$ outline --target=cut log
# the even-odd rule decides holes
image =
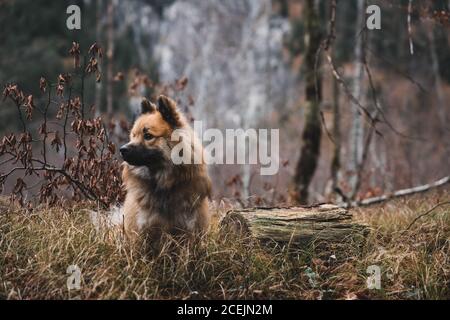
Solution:
[[[238,210],[230,210],[221,222],[222,226],[240,234],[248,235],[259,240],[264,243],[270,243],[283,246],[287,245],[291,248],[305,249],[312,245],[315,247],[326,247],[352,243],[359,243],[366,238],[369,231],[369,226],[352,221],[352,214],[347,209],[332,205],[325,204],[311,207],[269,208],[258,208]]]

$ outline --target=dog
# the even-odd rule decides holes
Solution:
[[[177,235],[184,234],[193,235],[206,232],[209,226],[210,218],[208,205],[211,194],[211,183],[203,157],[203,148],[183,114],[178,110],[176,102],[162,95],[157,98],[156,104],[144,98],[141,104],[141,113],[136,120],[130,132],[129,142],[120,148],[120,152],[124,161],[122,175],[126,195],[123,209],[125,234],[133,240],[143,237],[151,241],[158,242],[163,234]],[[183,148],[199,158],[201,162],[175,164],[172,160],[172,152],[175,146],[181,143]],[[185,134],[182,139],[179,137],[172,140],[176,129],[181,129]]]

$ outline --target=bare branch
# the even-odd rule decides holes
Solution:
[[[350,203],[350,207],[355,207],[368,206],[384,202],[393,199],[412,195],[429,191],[436,188],[441,187],[449,183],[450,183],[450,176],[448,176],[443,178],[432,183],[414,187],[406,189],[402,189],[390,194],[387,194],[377,197],[368,198],[360,201],[354,201]]]
[[[414,48],[412,38],[412,28],[411,23],[412,5],[412,0],[409,0],[408,9],[407,24],[408,22],[408,32],[409,40],[410,54],[413,55],[414,53]]]

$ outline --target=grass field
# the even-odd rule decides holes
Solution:
[[[354,210],[355,219],[371,226],[371,232],[364,247],[338,253],[346,258],[338,261],[334,257],[336,252],[321,252],[320,256],[307,250],[296,254],[283,250],[273,250],[223,232],[217,226],[199,243],[190,247],[178,246],[173,240],[160,254],[151,257],[129,246],[124,239],[120,229],[95,230],[86,211],[87,204],[66,208],[40,208],[31,213],[12,208],[4,200],[0,205],[0,299],[166,299],[245,299],[450,299],[450,206],[442,206],[416,221],[409,230],[405,231],[414,218],[441,202],[449,200],[449,190],[441,190],[435,193],[390,202],[379,206]],[[366,284],[367,268],[374,264],[381,268],[381,289],[368,289]],[[70,265],[77,265],[81,271],[80,289],[68,290],[67,283],[68,278],[67,269]]]

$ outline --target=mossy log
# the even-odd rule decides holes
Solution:
[[[360,244],[366,237],[369,231],[368,226],[352,220],[352,213],[346,209],[338,207],[334,205],[326,204],[308,207],[272,208],[258,208],[235,210],[229,211],[222,221],[222,226],[241,234],[248,235],[265,243],[274,243],[279,245],[302,249],[312,245],[316,247],[330,246],[334,247],[341,244],[356,243]]]

